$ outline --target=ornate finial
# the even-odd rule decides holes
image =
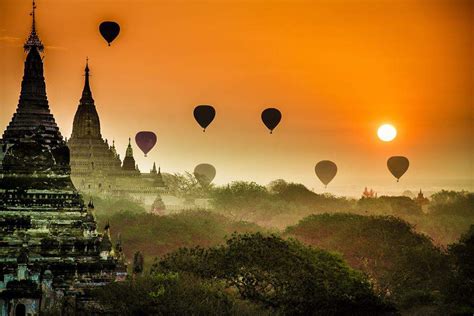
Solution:
[[[93,104],[94,102],[91,91],[89,81],[89,76],[88,57],[86,57],[85,76],[84,86],[82,94],[80,101],[80,103],[87,104]]]
[[[35,0],[32,0],[32,12],[30,14],[32,17],[32,32],[35,32],[36,34],[35,19],[35,11],[36,7]]]
[[[86,57],[86,60],[85,73],[87,77],[89,74],[88,59],[89,61],[88,57]]]
[[[126,154],[125,157],[133,157],[133,150],[131,146],[131,139],[129,136],[129,142],[126,150]]]
[[[35,0],[33,0],[32,3],[32,11],[30,14],[32,17],[32,28],[29,36],[27,40],[24,45],[24,51],[29,52],[32,48],[36,48],[41,53],[44,49],[44,47],[36,32],[36,31],[35,11],[36,7]]]

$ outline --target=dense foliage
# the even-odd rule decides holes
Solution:
[[[271,220],[280,217],[285,217],[289,216],[294,218],[308,215],[312,213],[316,213],[346,211],[352,207],[352,202],[344,198],[337,198],[331,195],[325,195],[317,194],[307,189],[304,185],[292,183],[288,183],[283,180],[276,180],[269,185],[269,188],[250,182],[237,181],[226,186],[214,188],[211,192],[211,197],[215,210],[235,219],[255,221],[260,223],[272,225],[277,224]]]
[[[119,283],[112,283],[97,291],[96,295],[107,312],[114,315],[187,315],[265,315],[265,312],[257,307],[242,301],[225,291],[221,285],[216,282],[201,279],[189,274],[165,273],[154,273]]]
[[[388,216],[364,216],[353,214],[324,214],[310,216],[301,221],[298,225],[287,228],[286,233],[308,244],[341,253],[343,257],[351,266],[367,273],[373,281],[379,293],[388,297],[402,307],[435,302],[439,300],[439,293],[442,287],[445,273],[448,269],[446,257],[431,241],[427,236],[417,233],[411,225],[397,218]]]
[[[341,197],[335,197],[329,194],[318,194],[311,191],[301,184],[289,183],[283,180],[275,180],[267,188],[252,182],[234,182],[226,186],[216,187],[209,192],[215,211],[234,219],[252,221],[266,227],[275,227],[283,229],[287,226],[295,224],[304,217],[314,214],[347,212],[364,215],[392,215],[403,219],[416,226],[417,230],[432,237],[436,244],[444,246],[457,240],[463,232],[467,230],[470,224],[474,223],[474,194],[465,192],[443,191],[434,194],[431,202],[425,210],[429,213],[424,213],[420,205],[415,200],[405,196],[383,196],[376,198],[362,198],[358,200]]]
[[[164,286],[167,292],[179,296],[183,305],[172,307],[184,313],[194,308],[196,314],[208,314],[212,311],[199,301],[207,300],[214,309],[225,315],[279,313],[296,314],[314,308],[329,313],[344,313],[346,307],[358,312],[364,300],[365,313],[386,308],[377,296],[391,301],[404,312],[423,314],[432,313],[472,313],[474,308],[473,295],[473,228],[459,240],[459,236],[474,223],[473,194],[465,192],[442,191],[432,195],[431,202],[422,209],[416,201],[407,197],[389,197],[349,199],[314,193],[302,185],[278,180],[266,187],[250,182],[236,182],[224,187],[202,189],[189,181],[192,175],[175,176],[175,190],[183,197],[191,199],[204,196],[211,197],[215,208],[212,212],[198,210],[163,216],[148,214],[138,203],[125,199],[93,197],[99,230],[110,221],[114,239],[119,232],[132,269],[134,253],[141,252],[145,258],[145,269],[143,277],[137,276],[135,283],[128,281],[111,289],[104,298],[124,301],[120,314],[144,312],[147,305],[159,314],[170,310],[172,302],[167,295],[157,297],[143,296],[145,292],[161,292]],[[330,251],[338,251],[350,266],[367,274],[368,280],[358,272],[347,267],[340,258],[323,251],[308,248],[294,241],[283,240],[277,236],[251,235],[235,235],[224,245],[225,238],[235,232],[248,233],[263,231],[261,227],[241,220],[248,220],[270,227],[287,228],[283,236],[292,236],[304,243]],[[148,275],[147,267],[157,255],[163,258],[154,265],[154,274]],[[140,294],[142,297],[138,304],[126,300]],[[130,293],[130,297],[122,298],[120,293]],[[164,305],[156,309],[157,302]],[[371,285],[378,296],[373,295]],[[425,234],[433,237],[434,243]]]
[[[362,198],[357,202],[357,206],[356,211],[367,214],[376,215],[389,215],[400,216],[415,215],[419,216],[423,214],[420,206],[412,199],[408,197],[402,196],[382,196],[378,198]]]
[[[223,245],[210,248],[184,248],[167,255],[153,266],[154,273],[190,273],[206,280],[222,280],[230,290],[236,290],[242,298],[283,314],[300,315],[322,314],[326,315],[361,314],[391,311],[390,307],[384,304],[374,293],[370,284],[363,274],[348,267],[341,258],[328,252],[308,247],[294,240],[285,240],[274,235],[266,236],[259,233],[254,234],[234,235]]]
[[[463,235],[457,243],[450,245],[448,249],[451,261],[452,276],[448,285],[444,290],[445,297],[449,308],[448,309],[451,314],[474,314],[474,225],[472,225],[467,233]]]
[[[150,264],[154,257],[164,254],[182,247],[193,247],[199,245],[205,247],[215,245],[223,242],[225,236],[229,236],[234,232],[253,232],[259,230],[258,226],[250,223],[233,221],[221,215],[215,213],[204,211],[187,211],[173,215],[163,216],[158,216],[146,213],[135,213],[123,211],[113,213],[108,216],[99,216],[99,227],[103,227],[105,223],[109,222],[114,237],[120,233],[120,237],[122,241],[125,254],[127,258],[133,258],[135,252],[139,251],[145,256],[145,265]]]
[[[474,217],[474,193],[471,193],[463,191],[459,192],[442,190],[442,191],[436,193],[431,196],[431,200],[430,207],[431,212],[436,215],[450,215],[459,216]]]
[[[184,174],[179,173],[171,174],[163,174],[163,179],[167,186],[168,192],[178,197],[181,197],[191,201],[197,198],[206,197],[208,194],[208,190],[212,189],[212,185],[203,188],[199,183],[195,176],[189,172],[185,172]]]

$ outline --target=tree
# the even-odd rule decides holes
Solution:
[[[186,172],[184,174],[176,173],[172,175],[170,174],[164,174],[164,180],[167,185],[169,192],[179,197],[182,197],[189,200],[193,200],[197,198],[206,196],[208,193],[208,191],[212,189],[212,185],[206,188],[202,188],[193,174]]]
[[[263,213],[265,214],[274,212],[276,210],[275,203],[270,194],[265,187],[253,182],[236,181],[227,186],[215,188],[212,192],[212,202],[214,207],[218,210],[234,219],[243,220],[254,219],[260,217]]]
[[[212,192],[213,204],[216,210],[221,212],[235,219],[243,220],[266,221],[270,220],[278,215],[288,215],[299,216],[313,213],[342,211],[351,208],[353,203],[344,198],[337,198],[333,196],[317,194],[309,190],[303,184],[289,183],[281,179],[270,182],[269,189],[253,182],[246,182],[240,181],[234,182],[227,186],[215,188]]]
[[[134,275],[137,275],[142,273],[144,269],[144,259],[142,254],[140,251],[136,251],[134,255],[132,270]]]
[[[467,216],[474,217],[474,193],[470,193],[465,191],[456,192],[458,191],[449,191],[443,190],[436,193],[431,196],[430,211],[437,215],[445,214],[446,215],[450,215]]]
[[[155,273],[139,277],[133,282],[129,281],[111,283],[96,291],[95,295],[108,314],[115,315],[213,315],[267,315],[264,311],[253,305],[240,301],[225,291],[219,283],[208,280],[204,280],[188,274],[166,273]]]
[[[420,206],[416,202],[410,198],[405,196],[382,196],[378,198],[363,198],[358,201],[358,207],[359,211],[364,212],[369,214],[380,215],[393,215],[397,216],[414,215],[422,215],[422,211]]]
[[[286,240],[274,235],[266,236],[259,233],[254,234],[234,235],[222,246],[206,249],[200,248],[184,249],[166,256],[152,267],[152,271],[164,273],[176,272],[181,273],[191,273],[205,279],[225,281],[228,288],[236,290],[242,298],[282,313],[294,315],[306,315],[321,314],[330,315],[352,313],[372,313],[391,310],[389,306],[385,305],[373,292],[368,280],[361,273],[349,268],[340,257],[321,250],[314,249],[303,245],[295,240]]]
[[[448,248],[452,266],[452,276],[448,285],[445,289],[446,302],[449,308],[451,314],[474,314],[474,225],[471,225],[469,231],[460,238],[459,242],[451,245]]]
[[[367,273],[373,282],[378,293],[389,298],[402,308],[415,305],[436,302],[440,299],[439,293],[443,286],[446,272],[449,271],[447,264],[447,259],[440,249],[434,246],[429,237],[415,232],[414,227],[399,218],[388,216],[364,216],[353,214],[324,214],[310,216],[300,221],[298,225],[287,228],[286,234],[293,236],[308,244],[325,249],[339,252],[351,267],[358,269]]]

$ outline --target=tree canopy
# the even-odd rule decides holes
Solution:
[[[344,259],[353,267],[367,273],[374,282],[377,292],[389,298],[400,306],[407,306],[419,303],[433,302],[439,299],[439,293],[443,283],[444,273],[447,269],[447,260],[439,248],[435,247],[427,236],[417,233],[411,225],[399,218],[388,216],[364,216],[353,214],[332,214],[313,215],[304,219],[297,225],[287,228],[286,234],[295,237],[308,244],[325,249],[341,253]]]
[[[223,280],[229,289],[237,290],[241,298],[285,314],[298,315],[324,314],[331,315],[353,313],[371,313],[392,310],[389,306],[384,304],[374,293],[368,280],[363,274],[348,267],[340,257],[331,253],[306,246],[295,240],[284,240],[276,235],[253,234],[234,235],[223,245],[210,248],[183,248],[176,252],[169,254],[154,264],[152,271],[156,273],[190,273],[208,280]]]

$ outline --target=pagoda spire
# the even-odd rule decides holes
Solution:
[[[31,32],[24,46],[27,56],[24,65],[24,74],[21,84],[21,88],[19,100],[16,112],[13,116],[11,121],[3,135],[3,140],[11,143],[28,135],[40,129],[45,129],[44,139],[49,139],[45,142],[54,146],[58,144],[62,144],[63,140],[53,116],[50,111],[46,93],[46,88],[43,70],[43,62],[40,53],[44,48],[36,33],[35,10],[36,6],[33,0],[33,9],[31,13],[33,19]]]
[[[122,168],[124,170],[132,171],[136,171],[137,170],[137,166],[135,165],[135,161],[133,155],[133,151],[131,145],[131,138],[129,138],[129,143],[127,148],[126,151],[125,157],[123,161]]]
[[[78,108],[75,114],[73,124],[73,128],[71,138],[96,139],[101,139],[102,137],[100,127],[100,119],[96,109],[89,82],[90,72],[88,64],[88,58],[86,58],[86,63],[84,71],[84,85]]]
[[[82,92],[82,96],[80,100],[80,103],[83,104],[94,104],[94,101],[92,97],[92,93],[90,88],[89,79],[89,72],[90,72],[88,64],[88,58],[86,58],[85,75],[84,74],[85,78],[84,87]]]
[[[133,159],[133,150],[131,146],[131,139],[129,136],[129,141],[126,152],[126,157],[132,157]]]
[[[27,40],[24,45],[24,50],[27,52],[31,51],[32,48],[36,48],[41,53],[44,49],[44,47],[36,31],[36,26],[35,13],[36,5],[35,0],[33,0],[32,3],[32,11],[30,14],[32,17],[32,26],[31,31]]]

